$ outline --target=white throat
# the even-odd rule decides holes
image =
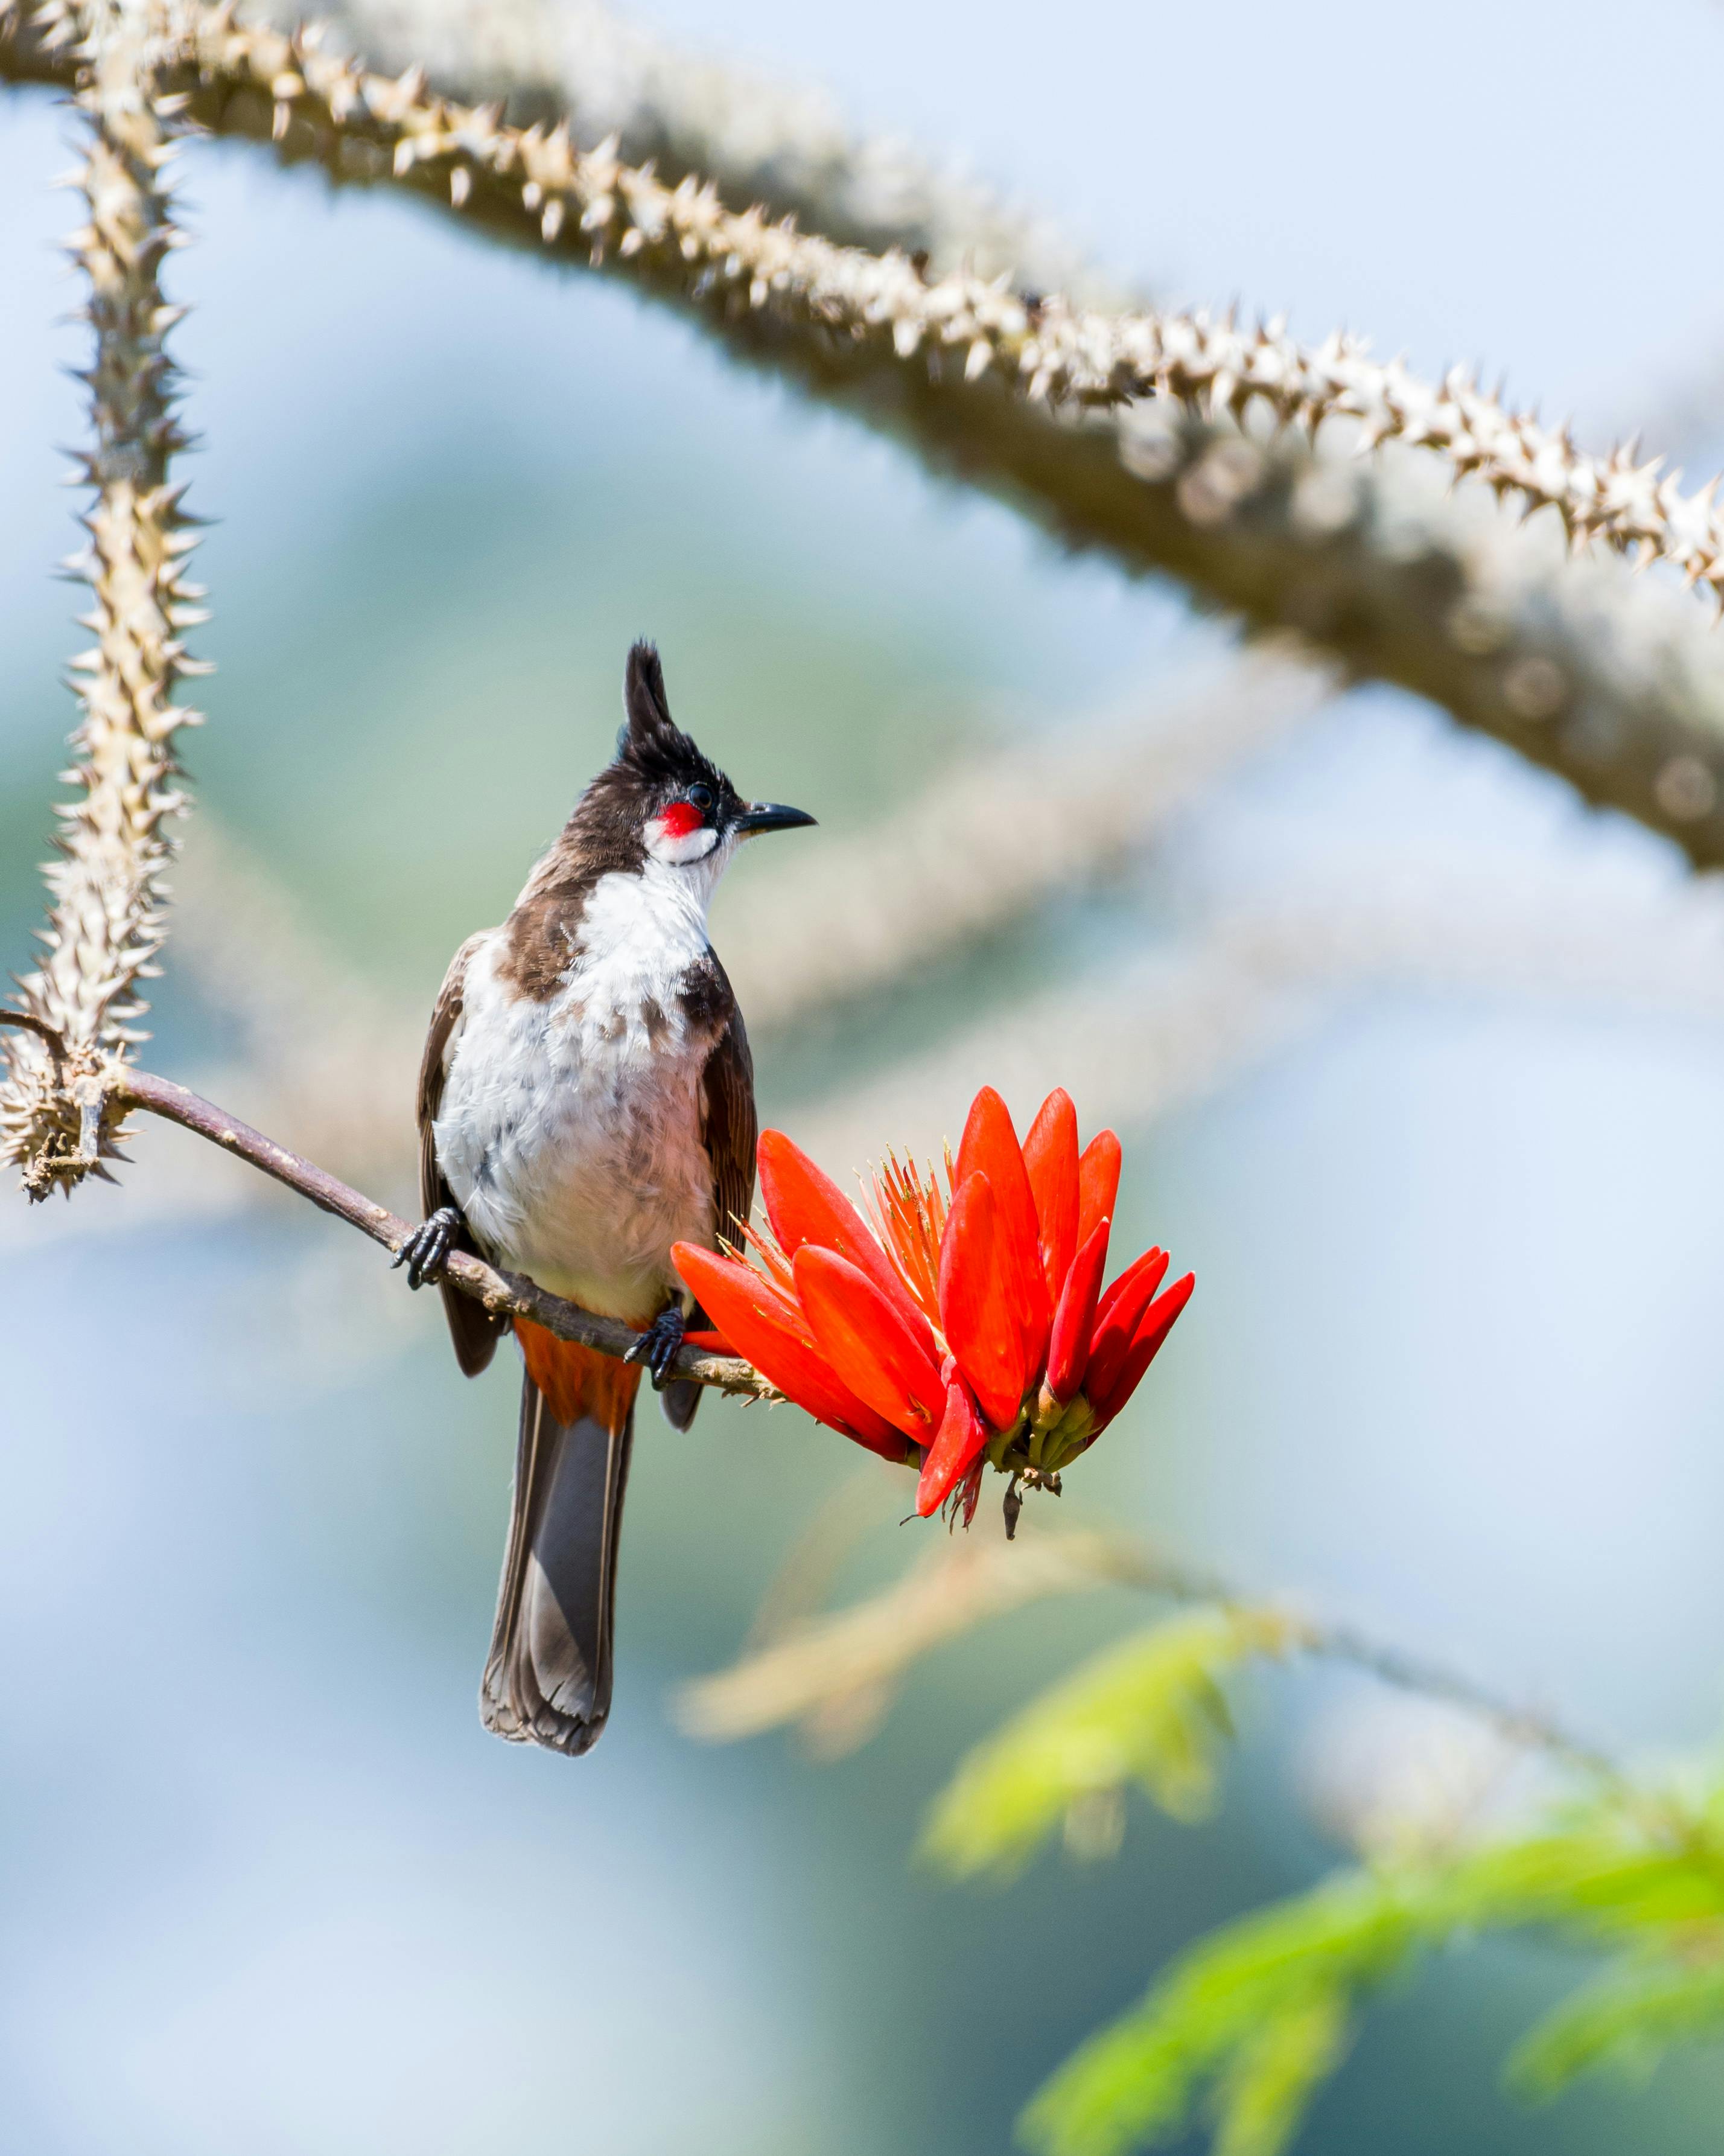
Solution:
[[[716,843],[700,859],[678,864],[649,855],[639,871],[615,871],[600,877],[587,895],[573,942],[569,980],[588,1013],[598,1019],[634,1012],[649,997],[663,1004],[687,969],[700,962],[708,952],[707,915],[710,901],[734,848],[734,842]]]

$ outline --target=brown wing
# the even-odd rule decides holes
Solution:
[[[493,931],[470,937],[454,955],[434,1007],[418,1080],[418,1113],[420,1147],[420,1191],[423,1217],[455,1202],[439,1167],[435,1149],[434,1122],[440,1106],[449,1051],[462,1017],[464,974],[474,952]],[[500,1334],[507,1328],[508,1320],[492,1317],[478,1303],[445,1284],[440,1292],[459,1365],[465,1376],[475,1376],[489,1366]],[[455,1246],[474,1250],[472,1240],[464,1229]]]
[[[713,1168],[716,1234],[740,1250],[742,1228],[749,1218],[754,1188],[757,1130],[752,1057],[741,1014],[732,1003],[728,1021],[713,1045],[703,1072],[704,1142]]]

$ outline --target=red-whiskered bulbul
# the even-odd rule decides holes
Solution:
[[[706,932],[708,901],[739,843],[755,834],[813,824],[811,815],[774,803],[747,802],[670,717],[656,649],[643,641],[629,651],[616,759],[593,779],[500,928],[475,933],[456,952],[434,1008],[418,1096],[423,1222],[398,1254],[413,1286],[441,1279],[450,1249],[465,1247],[591,1310],[645,1329],[628,1364],[516,1322],[525,1367],[511,1526],[480,1705],[485,1726],[503,1737],[579,1755],[594,1743],[609,1712],[617,1548],[642,1361],[674,1426],[688,1429],[700,1388],[667,1374],[693,1312],[668,1255],[675,1241],[738,1243],[752,1202],[757,1128],[752,1061],[742,1018]],[[459,1368],[469,1377],[485,1368],[506,1322],[442,1283],[444,1306]]]

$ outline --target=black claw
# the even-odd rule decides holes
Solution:
[[[461,1214],[452,1206],[444,1206],[431,1215],[405,1240],[392,1261],[392,1269],[407,1265],[408,1286],[416,1291],[423,1285],[440,1282],[449,1258],[462,1225]]]
[[[645,1363],[649,1369],[654,1391],[662,1391],[671,1378],[675,1360],[682,1345],[686,1322],[680,1306],[672,1303],[660,1312],[628,1353],[625,1360]]]

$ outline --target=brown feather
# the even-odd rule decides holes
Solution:
[[[723,1240],[739,1249],[752,1204],[758,1132],[751,1050],[741,1012],[732,1002],[728,1022],[716,1039],[703,1070],[703,1140],[712,1166],[716,1233]]]
[[[454,955],[434,1004],[420,1071],[418,1101],[422,1216],[455,1203],[439,1168],[435,1151],[434,1123],[441,1103],[448,1049],[462,1017],[464,975],[475,950],[492,932],[486,931],[469,938]],[[494,1317],[474,1300],[444,1283],[441,1296],[458,1363],[466,1377],[479,1375],[491,1362],[498,1337],[509,1327],[507,1317]],[[471,1235],[464,1229],[456,1245],[478,1255]]]
[[[742,1019],[716,958],[711,959],[729,1011],[710,1052],[702,1073],[702,1139],[712,1168],[715,1236],[739,1249],[753,1199],[757,1127],[751,1054]],[[690,1380],[674,1379],[660,1392],[660,1404],[668,1420],[680,1431],[691,1425],[703,1388]],[[696,1305],[689,1321],[697,1329],[708,1322]]]

